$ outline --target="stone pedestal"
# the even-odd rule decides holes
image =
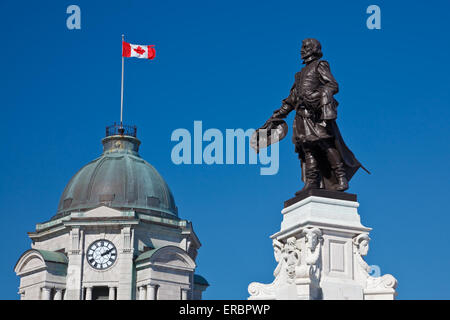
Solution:
[[[263,284],[254,282],[249,285],[250,300],[285,299],[304,299],[308,300],[325,299],[349,299],[356,300],[395,299],[397,282],[393,275],[375,276],[370,275],[371,268],[362,258],[368,253],[369,233],[371,229],[362,225],[357,209],[359,205],[354,194],[321,190],[311,190],[285,202],[285,207],[282,211],[283,217],[280,231],[271,236],[273,243],[275,259],[278,263],[274,273],[275,280],[270,284]]]

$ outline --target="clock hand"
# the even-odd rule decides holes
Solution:
[[[109,254],[113,249],[113,248],[110,249],[101,254],[102,257],[105,255]]]

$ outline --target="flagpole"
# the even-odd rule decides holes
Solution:
[[[122,53],[122,67],[121,84],[121,106],[120,121],[120,125],[122,128],[123,122],[123,100],[124,82],[124,58]],[[122,47],[123,49],[124,36],[122,33]]]

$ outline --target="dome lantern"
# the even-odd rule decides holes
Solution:
[[[121,124],[119,125],[115,123],[113,125],[106,127],[106,137],[102,141],[104,149],[103,150],[103,154],[113,152],[124,152],[133,154],[138,156],[138,153],[140,142],[137,138],[137,126],[126,126]]]

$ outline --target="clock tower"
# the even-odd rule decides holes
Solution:
[[[138,154],[140,143],[136,134],[136,127],[119,125],[114,125],[106,128],[106,136],[103,140],[103,154],[87,164],[74,175],[67,185],[61,197],[57,212],[50,220],[36,225],[36,231],[28,233],[33,247],[21,255],[15,267],[15,272],[20,278],[19,292],[21,299],[65,300],[117,300],[200,299],[209,282],[199,275],[195,274],[197,251],[201,245],[193,229],[192,223],[179,217],[173,196],[168,186],[157,170]]]

